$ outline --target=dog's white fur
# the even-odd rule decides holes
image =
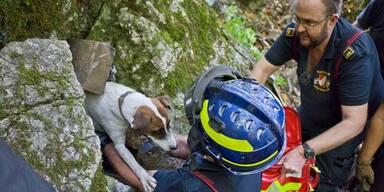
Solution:
[[[157,108],[151,100],[151,99],[132,89],[123,85],[112,82],[107,82],[105,88],[103,95],[98,95],[87,93],[85,101],[87,111],[93,120],[96,131],[102,131],[107,133],[113,142],[118,153],[138,177],[142,183],[145,191],[153,191],[156,185],[156,181],[152,176],[148,175],[145,169],[140,166],[131,153],[125,146],[126,136],[126,130],[128,127],[132,127],[136,111],[140,106],[145,106],[151,109],[157,117],[158,117],[163,121],[164,127],[167,127],[166,119],[159,112]],[[171,133],[166,128],[166,138],[161,140],[147,135],[149,137],[153,140],[153,142],[162,148],[167,151],[176,147],[176,142]],[[119,108],[119,97],[128,91],[132,92],[127,95],[124,100],[121,107],[123,116],[122,118]],[[131,125],[127,125],[126,119]]]

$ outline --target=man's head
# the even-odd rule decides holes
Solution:
[[[292,0],[291,6],[293,14],[293,20],[296,24],[296,30],[299,35],[301,45],[308,48],[313,48],[318,46],[322,44],[327,44],[341,11],[342,0]]]

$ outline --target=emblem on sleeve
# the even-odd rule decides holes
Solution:
[[[295,32],[295,29],[293,28],[287,28],[285,35],[288,37],[293,37]]]
[[[354,55],[355,51],[350,47],[348,47],[344,50],[343,55],[345,58],[345,59],[349,59],[350,57]]]

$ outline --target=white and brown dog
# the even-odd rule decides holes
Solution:
[[[85,101],[87,111],[93,120],[94,124],[96,130],[106,132],[111,139],[118,153],[134,172],[138,177],[142,183],[145,191],[153,191],[156,185],[156,181],[152,176],[148,175],[145,169],[139,165],[130,151],[125,147],[126,137],[126,132],[128,128],[136,130],[140,135],[144,135],[150,138],[154,144],[167,151],[171,150],[176,148],[176,143],[169,129],[170,117],[167,110],[170,108],[170,98],[165,96],[154,98],[149,98],[142,94],[126,86],[112,82],[107,82],[103,95],[98,95],[87,93]]]

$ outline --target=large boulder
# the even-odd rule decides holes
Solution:
[[[72,56],[66,41],[31,39],[24,42],[11,43],[0,51],[0,137],[5,138],[6,142],[37,171],[60,191],[89,191],[91,187],[98,188],[94,185],[103,185],[103,182],[97,179],[104,179],[96,177],[101,156],[98,138],[95,134],[91,119],[87,116],[83,106],[84,93],[74,73],[72,62]]]
[[[20,41],[33,37],[67,39],[86,39],[107,42],[116,49],[115,63],[117,67],[117,78],[118,82],[129,86],[150,96],[166,94],[172,96],[175,106],[175,126],[179,132],[186,133],[189,127],[186,123],[182,106],[182,93],[203,70],[213,65],[221,64],[232,66],[244,73],[248,73],[254,60],[246,51],[223,32],[215,10],[209,7],[205,0],[119,0],[113,1],[79,0],[59,0],[51,3],[47,2],[15,0],[0,2],[0,32],[3,32],[5,42]]]
[[[145,1],[140,0],[136,1],[119,1],[119,3],[105,3],[98,20],[91,29],[87,38],[102,41],[110,41],[116,49],[115,63],[118,71],[117,77],[119,82],[139,89],[152,96],[165,93],[174,96],[191,84],[194,79],[208,66],[220,64],[233,66],[243,71],[249,71],[250,62],[239,53],[235,49],[222,31],[215,12],[203,0],[194,0],[190,1],[184,0],[155,0]]]
[[[215,11],[202,0],[172,0],[126,1],[122,0],[117,2],[106,2],[103,7],[96,23],[90,30],[87,38],[94,40],[110,42],[116,49],[115,63],[117,67],[117,80],[121,83],[137,89],[151,96],[167,94],[173,97],[174,105],[175,128],[179,132],[186,133],[189,128],[184,117],[184,111],[182,105],[183,97],[182,93],[205,68],[219,64],[232,66],[244,73],[248,73],[253,61],[247,52],[226,36],[222,30]]]

